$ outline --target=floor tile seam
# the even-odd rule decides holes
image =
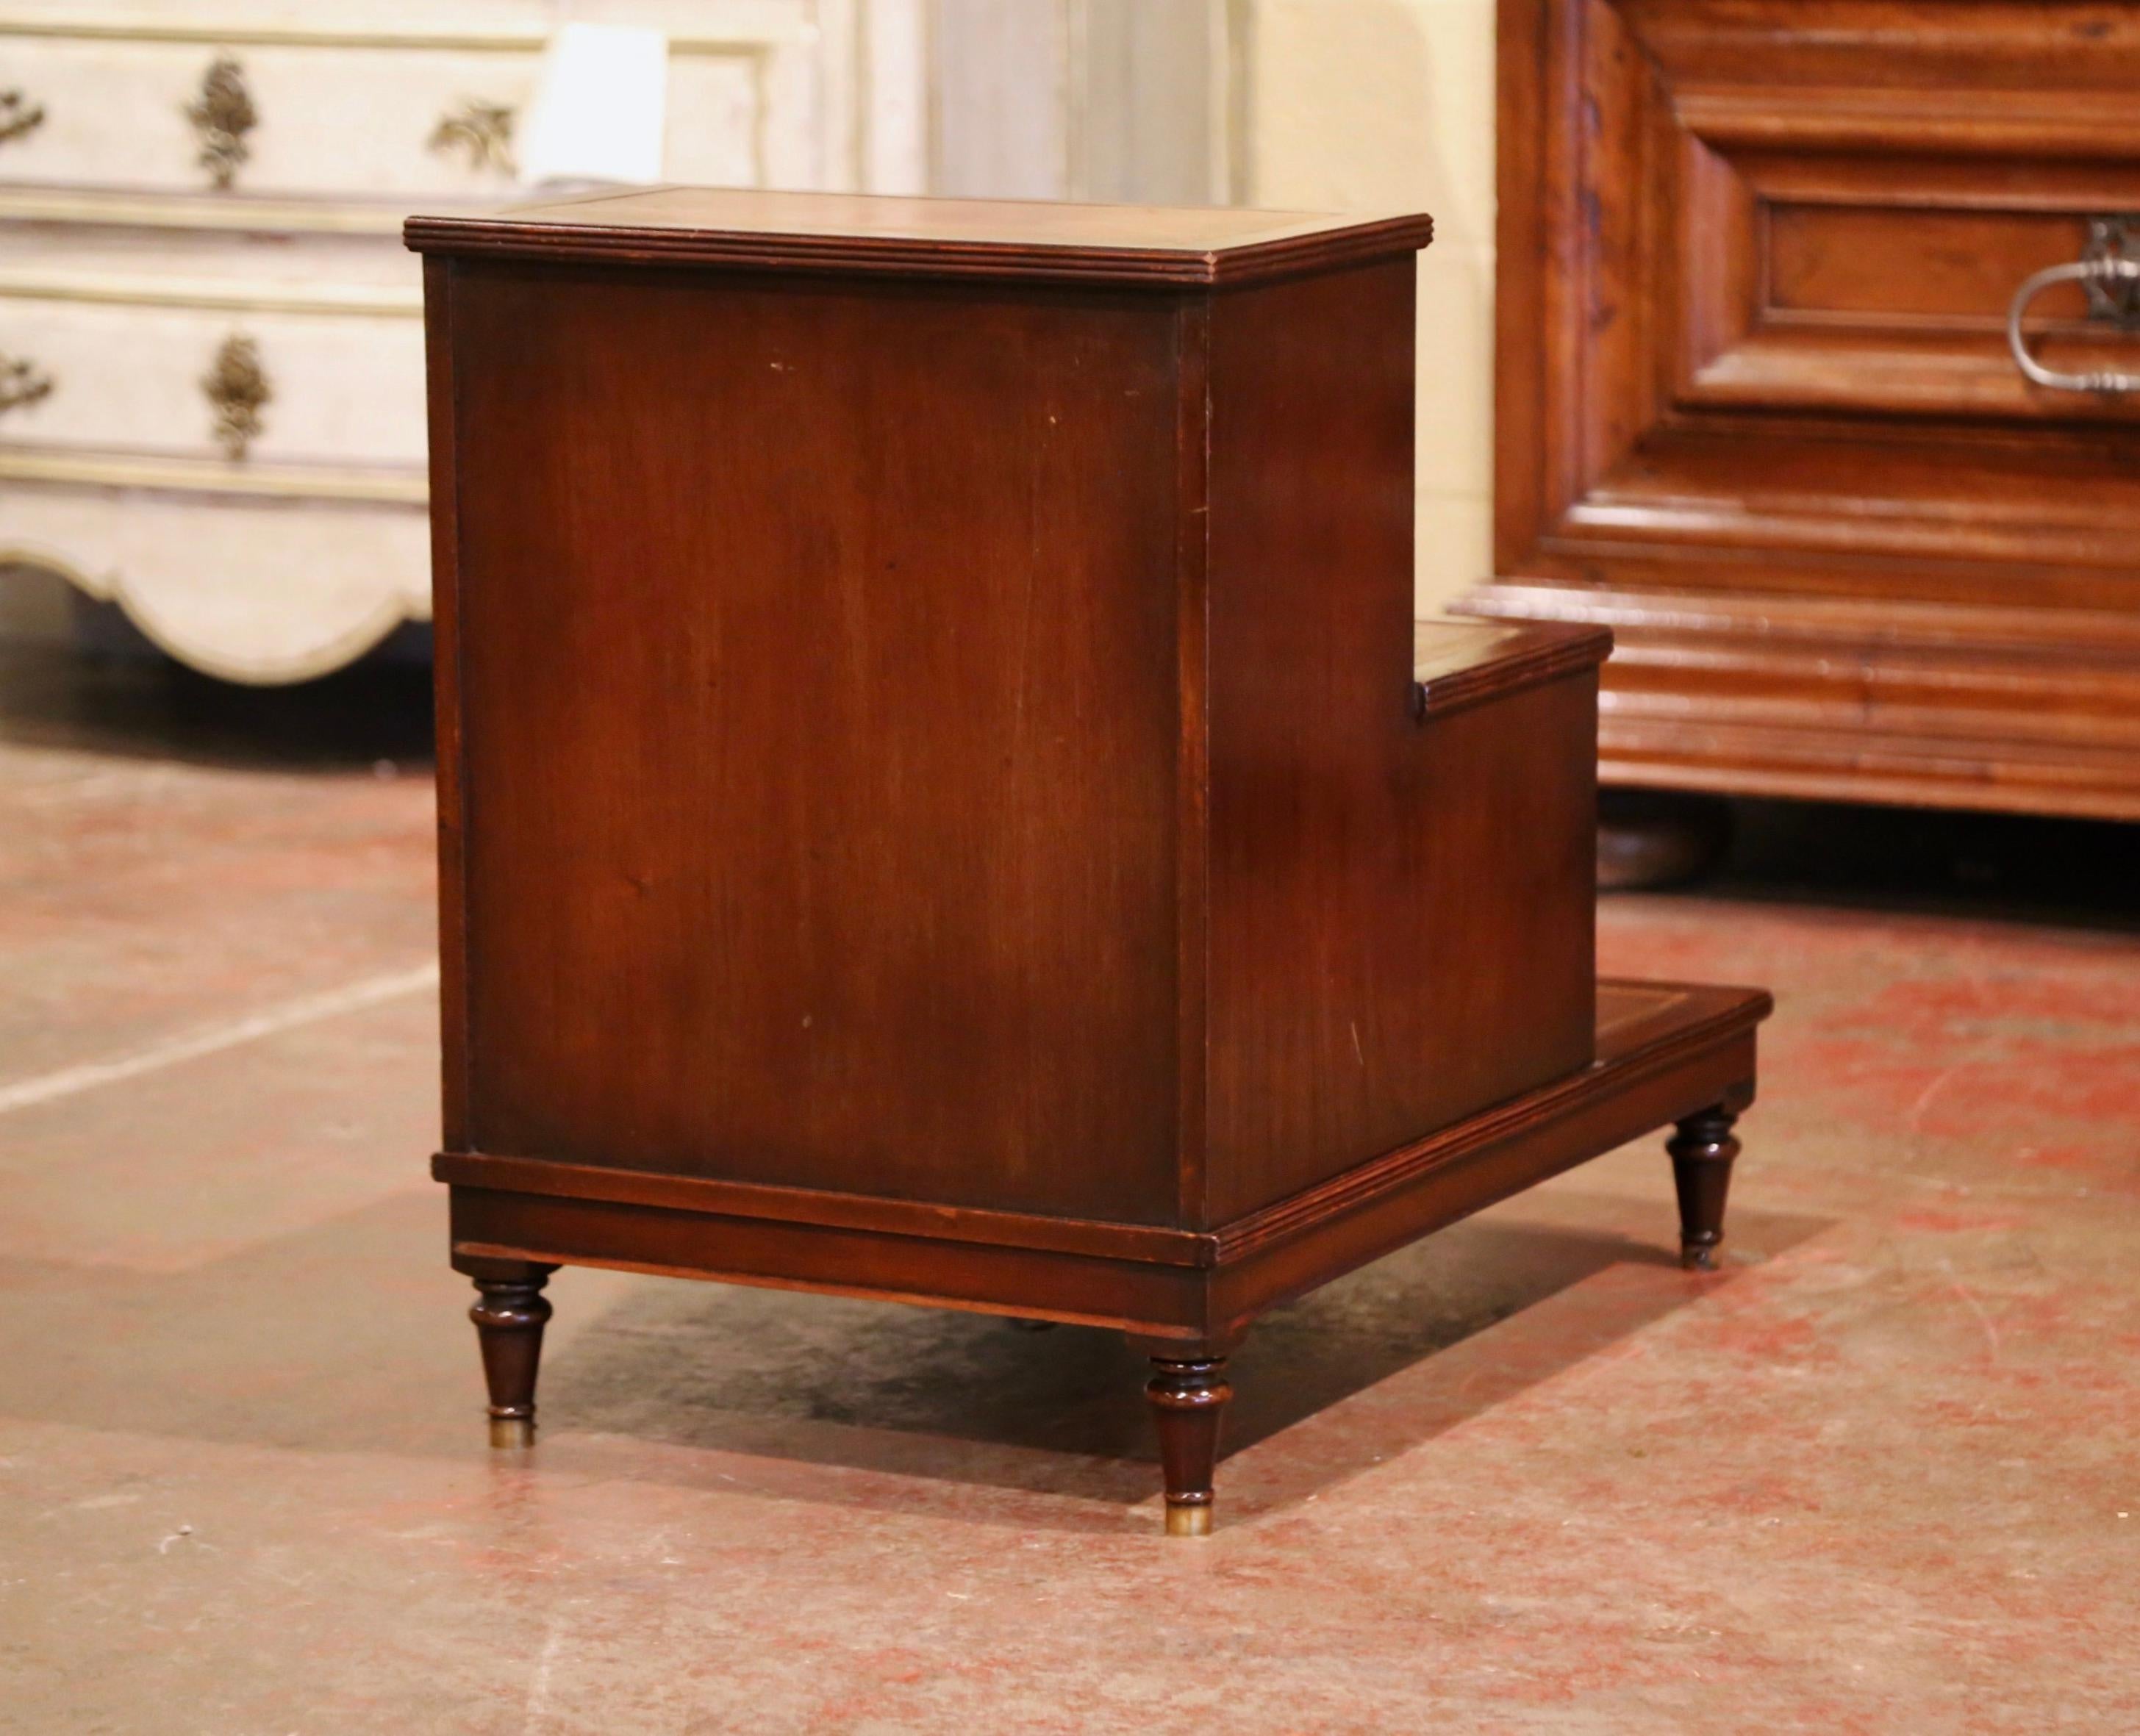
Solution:
[[[363,978],[327,990],[290,999],[232,1020],[203,1026],[121,1054],[65,1067],[0,1086],[0,1116],[92,1091],[437,987],[439,978],[435,960]]]

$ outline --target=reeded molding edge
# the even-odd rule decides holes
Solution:
[[[1606,662],[1614,646],[1610,630],[1585,624],[1518,626],[1510,634],[1514,644],[1491,651],[1465,667],[1422,674],[1415,664],[1417,714],[1423,721],[1444,717],[1488,700],[1505,697],[1569,674],[1596,668]],[[1416,622],[1416,630],[1434,624]]]
[[[2140,613],[2095,610],[2050,609],[1716,587],[1673,590],[1593,585],[1544,576],[1504,576],[1473,587],[1449,606],[1456,614],[1494,620],[1595,626],[1630,635],[1847,644],[1853,650],[2011,652],[2032,657],[2075,662],[2123,664],[2140,657]]]
[[[677,266],[708,266],[745,270],[1112,284],[1156,287],[1222,287],[1336,268],[1416,252],[1432,240],[1431,218],[1411,214],[1224,249],[1199,250],[628,227],[419,214],[404,224],[404,242],[414,252],[452,256]]]

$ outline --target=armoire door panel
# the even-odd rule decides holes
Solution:
[[[1857,776],[1833,750],[1834,732],[1941,737],[1967,763],[2006,726],[2063,743],[2123,742],[2120,694],[2140,694],[2140,641],[2090,635],[2088,619],[2140,617],[2140,392],[2067,391],[2030,381],[2009,349],[2008,308],[2032,275],[2102,249],[2098,223],[2140,213],[2140,0],[1502,0],[1496,574],[1470,606],[1492,615],[1561,617],[1566,596],[1730,596],[1736,606],[1850,597],[1874,606],[1815,655],[1778,659],[1774,692],[1751,674],[1774,648],[1757,632],[1719,663],[1694,654],[1711,629],[1647,608],[1617,625],[1623,653],[1605,674],[1605,777],[1636,782],[1663,763],[1627,733],[1638,717],[1693,732],[1673,748],[1671,781],[1739,788],[1748,732],[1828,731],[1807,792],[1923,800],[1946,778],[1957,802],[2025,806],[1922,754],[1903,783]],[[2140,367],[2140,327],[2074,287],[2054,287],[2029,305],[2026,341],[2044,366],[2072,375]],[[2037,612],[2093,673],[2001,684],[1995,645],[1945,679],[1942,611]],[[2057,776],[2056,811],[2140,814],[2140,793],[2090,756],[2085,770]],[[1851,646],[1871,644],[1889,671],[1869,685]],[[2034,713],[2067,711],[2045,738]]]

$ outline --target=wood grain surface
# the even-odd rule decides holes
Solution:
[[[2020,375],[2005,338],[2009,300],[2032,272],[2081,257],[2095,219],[2140,213],[2140,6],[2126,0],[1502,0],[1495,575],[1463,606],[1493,616],[1608,626],[1618,640],[1601,699],[1602,776],[1612,783],[2140,818],[2140,395],[2047,391]],[[2037,303],[2030,337],[2043,360],[2069,370],[2133,365],[2140,332],[2088,317],[2077,290]]]

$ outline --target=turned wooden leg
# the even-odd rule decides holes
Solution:
[[[1153,1356],[1154,1373],[1146,1389],[1157,1424],[1166,1495],[1166,1532],[1171,1536],[1206,1536],[1212,1528],[1213,1487],[1223,1411],[1232,1394],[1225,1377],[1225,1359],[1176,1360]]]
[[[554,1266],[528,1263],[508,1274],[474,1276],[479,1297],[469,1312],[477,1328],[489,1398],[490,1439],[493,1449],[525,1448],[534,1439],[535,1395],[543,1330],[553,1310],[542,1292]]]
[[[1732,1165],[1742,1146],[1731,1132],[1737,1116],[1720,1104],[1680,1121],[1666,1147],[1672,1160],[1681,1228],[1681,1264],[1688,1270],[1715,1271],[1715,1252],[1722,1239],[1722,1225]]]

